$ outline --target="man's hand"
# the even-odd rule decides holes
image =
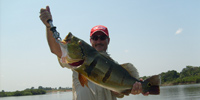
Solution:
[[[45,8],[41,8],[40,13],[40,17],[39,15],[40,18],[47,28],[50,28],[50,24],[47,22],[50,18],[52,21],[52,17],[49,6],[46,6],[46,10]]]
[[[141,93],[145,96],[148,96],[149,94],[149,92],[145,93],[142,93],[142,84],[140,82],[136,82],[133,86],[132,91],[131,89],[131,94],[136,95]],[[141,78],[140,81],[143,81]]]

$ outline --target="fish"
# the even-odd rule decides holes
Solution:
[[[141,82],[142,86],[142,92],[145,93],[149,92],[150,95],[159,95],[160,93],[160,87],[159,89],[160,81],[160,76],[158,75],[154,75],[147,79],[143,81],[139,80],[131,75],[130,71],[126,68],[130,63],[121,64],[121,65],[117,63],[111,58],[99,52],[94,48],[84,41],[75,36],[70,32],[69,32],[67,36],[63,40],[59,42],[62,53],[62,57],[60,58],[60,62],[65,66],[70,66],[71,69],[79,73],[78,78],[82,86],[87,86],[88,80],[102,87],[116,92],[121,94],[128,95],[130,94],[134,83],[137,82]]]

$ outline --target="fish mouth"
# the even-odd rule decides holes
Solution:
[[[71,63],[67,63],[74,68],[76,68],[84,63],[84,60],[80,60],[80,61]]]

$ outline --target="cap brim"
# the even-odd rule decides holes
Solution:
[[[91,36],[95,34],[95,32],[99,32],[98,31],[103,32],[106,36],[108,36],[105,32],[101,30],[98,30],[93,32]]]

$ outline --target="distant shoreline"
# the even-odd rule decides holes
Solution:
[[[71,92],[73,90],[46,90],[47,93],[54,92]]]
[[[39,95],[46,94],[46,91],[42,89],[28,89],[21,91],[7,92],[6,93],[3,89],[0,93],[0,97],[4,97],[17,96],[22,96],[35,95]]]
[[[179,83],[175,84],[171,83],[164,83],[159,86],[168,86],[181,85],[185,85],[196,84],[200,84],[198,83],[193,82],[190,82],[186,83]]]
[[[51,93],[62,92],[70,92],[73,90],[71,89],[54,90],[50,90],[36,89],[27,89],[29,90],[18,91],[10,92],[6,92],[2,90],[0,93],[0,97],[9,97],[13,96],[11,97],[16,96],[14,97],[20,96],[24,96],[39,95],[43,95],[47,93]]]

